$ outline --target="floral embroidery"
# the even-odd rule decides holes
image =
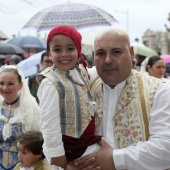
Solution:
[[[142,120],[142,114],[141,105],[139,100],[140,98],[139,96],[140,90],[137,84],[137,76],[141,76],[140,73],[135,72],[128,78],[126,86],[121,94],[116,110],[116,113],[113,122],[115,129],[115,135],[116,141],[118,148],[123,148],[131,145],[135,145],[140,141],[144,141],[145,139],[144,130],[145,132],[144,123]],[[149,110],[150,110],[153,100],[154,95],[159,87],[160,81],[154,78],[146,76],[145,78],[144,76],[144,81],[147,85],[143,87],[148,87],[142,90],[145,91],[146,96],[145,96],[148,102],[147,105],[149,106]]]
[[[127,79],[126,85],[122,92],[116,108],[116,112],[114,117],[113,120],[113,124],[115,131],[114,131],[116,142],[118,148],[123,148],[131,145],[135,145],[140,141],[144,141],[145,139],[145,130],[144,123],[142,117],[142,112],[140,100],[139,101],[140,89],[138,84],[137,78],[141,76],[141,74],[137,72],[132,72],[131,76]],[[101,134],[102,121],[103,109],[102,111],[103,101],[102,83],[101,79],[97,79],[93,84],[91,88],[95,99],[96,99],[97,107],[95,115],[96,126],[95,127],[95,133],[97,134]],[[145,83],[143,91],[145,92],[145,98],[147,102],[147,106],[150,110],[151,107],[153,102],[153,98],[158,88],[161,81],[152,77],[144,76],[143,79],[144,83]]]

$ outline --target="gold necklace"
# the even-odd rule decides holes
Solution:
[[[7,111],[6,116],[6,118],[4,123],[7,124],[8,124],[11,117],[11,114],[12,112],[10,108],[10,104],[8,107],[9,107],[9,114]],[[7,108],[6,111],[8,110]]]

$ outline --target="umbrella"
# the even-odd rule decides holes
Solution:
[[[20,37],[16,37],[12,39],[8,40],[8,42],[7,43],[16,45],[24,49],[30,53],[30,51],[35,52],[33,53],[41,51],[45,49],[46,49],[46,40],[44,39],[38,38],[40,37],[28,36],[22,36]]]
[[[0,32],[0,40],[5,40],[9,38],[1,31]]]
[[[37,30],[37,31],[46,30],[50,30],[55,27],[59,25],[68,25],[72,26],[77,29],[85,28],[89,27],[98,26],[110,26],[115,22],[117,22],[114,18],[113,16],[106,12],[102,9],[91,5],[86,4],[72,3],[64,3],[66,4],[62,4],[46,8],[40,11],[31,18],[26,24],[23,28],[33,28]]]
[[[150,56],[157,55],[159,54],[155,51],[151,49],[143,44],[136,42],[132,43],[131,42],[131,46],[135,47],[134,48],[134,51],[135,55],[140,55],[148,57]]]
[[[166,63],[170,63],[170,55],[166,54],[164,54],[160,56],[165,62]]]
[[[0,54],[22,54],[26,52],[21,48],[15,45],[10,44],[6,43],[0,42]]]
[[[0,59],[4,59],[6,56],[2,54],[0,54]]]
[[[20,55],[23,60],[29,57],[34,54],[36,53],[25,53],[21,55]],[[9,60],[14,54],[9,54],[5,56],[4,59],[3,63],[7,63]]]
[[[26,77],[33,74],[37,73],[37,69],[36,65],[40,64],[41,58],[42,53],[46,51],[42,51],[40,52],[35,54],[26,59],[21,61],[18,65],[22,70],[24,74],[25,78]]]

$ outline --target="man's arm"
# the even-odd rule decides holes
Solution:
[[[152,169],[157,170],[170,168],[170,96],[168,95],[170,91],[170,87],[167,83],[163,83],[155,95],[153,100],[153,104],[151,109],[150,111],[149,132],[150,136],[148,141],[144,142],[140,142],[135,146],[130,146],[126,148],[122,149],[114,150],[113,155],[113,157],[116,169],[131,169],[136,170],[134,169],[142,170],[147,169],[145,170]]]
[[[135,146],[130,146],[126,148],[122,149],[117,149],[113,150],[108,147],[103,149],[103,147],[96,153],[75,162],[79,170],[80,169],[95,169],[94,167],[100,166],[104,170],[112,167],[110,159],[112,156],[112,164],[114,161],[114,167],[110,169],[115,169],[113,168],[120,169],[130,169],[137,170],[152,169],[157,170],[170,168],[170,96],[168,95],[170,91],[170,87],[167,83],[163,83],[155,95],[153,105],[151,109],[150,115],[149,130],[150,136],[148,141],[144,142],[140,142]]]

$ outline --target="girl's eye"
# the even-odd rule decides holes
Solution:
[[[70,51],[72,51],[76,48],[74,47],[69,47],[68,50]]]
[[[55,48],[54,51],[59,52],[61,50],[59,48]]]
[[[10,86],[14,85],[14,83],[8,83],[9,87]]]

